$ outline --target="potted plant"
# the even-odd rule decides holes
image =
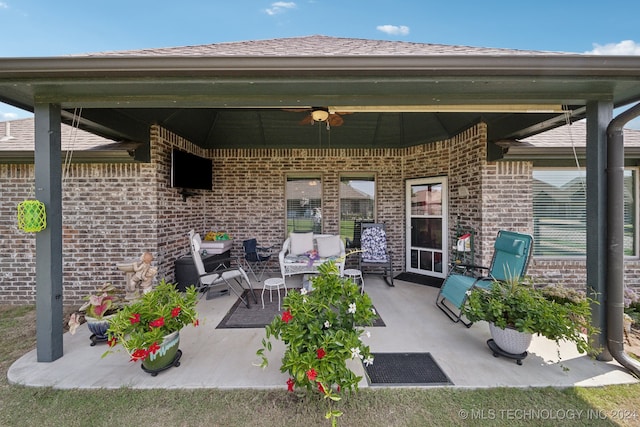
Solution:
[[[92,346],[99,342],[108,340],[106,334],[109,324],[109,320],[118,311],[123,307],[123,299],[121,293],[110,283],[105,283],[95,294],[86,297],[86,302],[79,308],[77,312],[71,314],[68,323],[70,333],[74,334],[79,326],[85,321],[92,334],[90,338]]]
[[[142,295],[139,299],[123,307],[110,321],[110,325],[107,333],[110,348],[120,344],[131,357],[131,361],[142,361],[143,369],[153,374],[172,366],[179,366],[177,362],[182,354],[179,348],[179,331],[185,326],[190,324],[197,326],[199,322],[195,308],[198,300],[198,293],[194,286],[187,288],[184,293],[177,290],[174,284],[167,282],[163,279],[153,290]],[[105,354],[111,353],[109,349]]]
[[[369,296],[360,292],[358,285],[349,279],[339,276],[338,266],[332,261],[327,261],[318,267],[319,275],[311,279],[313,291],[309,292],[304,289],[289,292],[283,301],[284,312],[265,327],[266,337],[257,353],[262,359],[261,367],[269,365],[264,350],[271,350],[270,338],[281,339],[286,346],[280,370],[289,374],[287,385],[288,391],[292,392],[296,389],[302,389],[310,393],[318,391],[330,402],[340,399],[340,395],[346,391],[357,391],[360,378],[346,365],[350,360],[361,361],[366,365],[374,363],[369,348],[362,340],[362,334],[368,335],[364,327],[372,324],[376,314]],[[334,421],[342,413],[329,409],[326,416]]]
[[[590,324],[591,304],[593,300],[574,290],[558,287],[535,288],[529,278],[520,279],[513,278],[503,282],[494,281],[488,289],[474,288],[470,289],[467,303],[463,309],[463,314],[472,322],[484,320],[489,323],[494,341],[504,352],[514,354],[525,352],[528,342],[524,349],[502,348],[502,342],[497,334],[504,331],[512,331],[530,336],[539,334],[558,343],[561,339],[573,342],[580,353],[590,353],[594,351],[589,342],[589,336],[596,333],[596,329]]]

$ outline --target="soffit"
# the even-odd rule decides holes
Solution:
[[[481,121],[488,123],[490,141],[527,137],[584,116],[586,103],[590,101],[611,101],[617,107],[640,99],[640,57],[595,57],[582,55],[457,47],[435,45],[364,41],[356,39],[337,39],[333,49],[342,54],[313,55],[307,43],[319,38],[311,37],[242,44],[220,44],[195,47],[95,54],[75,57],[43,58],[0,58],[0,100],[30,110],[35,103],[59,103],[65,111],[63,120],[70,122],[74,113],[81,110],[81,126],[100,135],[117,140],[148,141],[148,129],[151,124],[159,124],[205,148],[300,147],[329,144],[333,147],[403,147],[447,138]],[[314,106],[334,107],[337,111],[346,106],[378,110],[343,115],[344,124],[327,131],[324,125],[300,125],[307,113],[290,111]],[[527,112],[529,106],[542,105],[564,106],[567,112]],[[242,56],[269,46],[275,54]],[[302,53],[292,57],[291,51],[279,52],[289,45],[298,46]],[[374,47],[384,54],[367,55]]]

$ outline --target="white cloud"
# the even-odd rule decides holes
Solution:
[[[272,3],[270,8],[265,9],[265,12],[269,15],[274,15],[285,12],[286,9],[292,9],[296,8],[296,3],[294,2],[275,2],[273,3]]]
[[[14,113],[2,112],[0,112],[0,121],[5,121],[14,120],[18,118],[18,115]]]
[[[376,27],[377,30],[391,35],[408,35],[409,33],[409,27],[405,26],[387,25],[381,25]]]
[[[33,114],[25,110],[14,107],[8,104],[0,103],[0,121],[4,121],[13,120],[30,117],[33,117]]]
[[[595,43],[593,45],[593,50],[586,52],[586,54],[601,55],[640,55],[640,44],[632,40],[625,40],[618,43],[611,43],[603,45]]]
[[[9,8],[8,4],[4,2],[0,2],[0,9],[7,9]]]

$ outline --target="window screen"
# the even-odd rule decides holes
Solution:
[[[534,256],[565,257],[586,256],[586,171],[563,169],[535,169],[533,173],[533,191],[534,243]],[[625,255],[635,255],[636,205],[636,170],[625,170],[624,179],[624,221],[625,225],[624,242],[624,249]]]
[[[303,176],[287,177],[286,190],[287,232],[293,231],[298,232],[312,231],[315,233],[322,233],[322,183],[320,175],[316,176]]]
[[[374,222],[375,214],[375,176],[342,176],[340,182],[340,234],[350,248],[359,247],[359,236],[360,226],[362,222]]]

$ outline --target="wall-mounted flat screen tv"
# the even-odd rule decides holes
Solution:
[[[211,159],[208,159],[173,148],[171,162],[171,186],[174,187],[189,189],[199,189],[212,190],[212,169],[213,163]]]

